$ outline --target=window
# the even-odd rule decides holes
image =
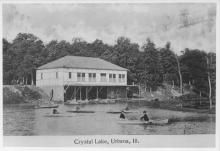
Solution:
[[[113,82],[116,82],[116,74],[113,74]]]
[[[56,72],[56,79],[58,79],[58,72]]]
[[[125,82],[125,74],[119,74],[119,82]]]
[[[96,73],[89,73],[89,82],[95,82],[96,80]]]
[[[70,71],[69,73],[69,79],[73,78],[72,77],[72,75]]]
[[[113,78],[112,74],[109,74],[109,82],[113,82]]]
[[[101,73],[101,77],[106,77],[106,73]]]
[[[106,80],[107,82],[106,73],[102,73],[100,74],[101,76],[101,82],[106,82]]]
[[[92,76],[92,73],[89,73],[89,78],[93,77]]]
[[[82,73],[82,81],[85,81],[85,73]]]
[[[112,78],[112,74],[109,74],[109,78]]]
[[[77,73],[77,81],[85,81],[85,73]]]
[[[122,74],[122,79],[125,79],[125,74]]]
[[[77,73],[77,81],[81,81],[81,73]]]
[[[41,73],[41,79],[43,79],[43,73]]]
[[[109,74],[109,82],[116,82],[116,74]]]

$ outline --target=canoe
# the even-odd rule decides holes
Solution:
[[[75,113],[95,113],[95,111],[68,111],[66,112]]]
[[[153,120],[147,121],[133,120],[119,120],[118,123],[121,124],[130,124],[133,125],[131,124],[138,125],[143,125],[141,124],[146,125],[144,124],[149,125],[157,125],[168,124],[168,119],[164,119],[162,120]]]
[[[44,115],[44,117],[74,117],[70,115],[56,114],[47,114],[49,115]]]
[[[60,106],[58,105],[41,105],[36,107],[35,108],[35,109],[46,108],[58,108]]]
[[[122,112],[120,111],[109,111],[105,113],[114,114],[120,114]],[[134,113],[131,111],[124,111],[124,113]]]

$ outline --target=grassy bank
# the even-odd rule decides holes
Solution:
[[[39,99],[48,99],[48,95],[46,94],[40,89],[34,86],[26,85],[27,86],[13,85],[4,85],[3,88],[3,104],[12,104],[29,103],[34,103]]]
[[[185,107],[181,105],[183,104],[170,102],[165,101],[167,102],[161,102],[159,108],[164,109],[172,110],[177,111],[187,112],[191,112],[202,113],[215,114],[216,111],[215,108],[211,109],[209,109],[208,105],[207,108],[201,108]]]
[[[203,97],[193,91],[193,90],[189,85],[185,85],[183,88],[183,95],[177,95],[181,91],[178,87],[171,85],[167,83],[163,83],[163,85],[158,87],[158,89],[154,91],[150,92],[145,90],[144,87],[141,87],[141,99],[138,98],[126,100],[129,102],[133,102],[138,103],[142,106],[145,105],[154,108],[158,108],[172,110],[185,112],[189,112],[206,113],[215,114],[215,107],[212,108],[214,109],[209,109],[209,100],[207,97]],[[213,98],[213,106],[215,106],[215,98]]]
[[[194,105],[191,106],[187,104],[191,103],[193,102],[184,102],[178,98],[174,98],[169,100],[165,100],[161,101],[162,100],[156,99],[148,100],[147,98],[143,98],[139,99],[137,98],[133,99],[129,98],[131,99],[126,99],[116,100],[116,103],[123,103],[132,104],[136,104],[140,106],[147,106],[147,107],[163,109],[177,111],[188,112],[205,113],[211,114],[215,114],[216,111],[215,108],[211,109],[210,110],[208,104],[205,108],[204,105],[201,109],[199,106],[196,108],[195,109]]]

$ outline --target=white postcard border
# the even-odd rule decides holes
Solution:
[[[82,1],[78,0],[66,0],[62,1],[58,0],[41,0],[37,1],[31,0],[2,0],[0,8],[0,16],[1,20],[0,25],[1,25],[0,32],[0,36],[2,39],[2,4],[5,3],[52,3],[50,2],[57,3],[151,3],[149,2],[158,3],[164,2],[169,3],[186,3],[190,2],[197,3],[208,3],[213,2],[217,4],[217,8],[216,31],[216,46],[217,66],[216,64],[217,72],[217,77],[219,77],[219,63],[218,59],[220,58],[219,53],[219,14],[220,16],[219,7],[219,0],[184,0],[186,1],[180,0],[158,0],[154,1],[144,0],[134,0],[136,1],[128,0],[118,0],[120,1],[112,0],[86,0]],[[215,139],[215,148],[199,148],[194,146],[189,146],[189,148],[180,147],[174,148],[170,146],[170,148],[160,148],[159,146],[151,148],[128,148],[129,146],[126,148],[115,148],[113,149],[120,150],[157,150],[213,150],[219,150],[220,141],[219,128],[220,127],[219,120],[220,122],[219,115],[219,103],[220,102],[216,101],[217,110],[216,111],[216,135],[214,135]],[[71,150],[74,148],[67,148],[71,146],[62,146],[58,148],[54,147],[47,148],[46,146],[32,147],[29,146],[25,147],[5,147],[3,141],[9,139],[10,140],[16,139],[17,136],[13,137],[3,137],[3,120],[1,115],[0,134],[1,134],[0,141],[1,150],[58,150]],[[179,140],[175,137],[179,137],[179,135],[152,135],[154,136],[148,135],[137,135],[142,139],[146,139],[151,141],[163,143],[163,140],[174,139],[177,141],[177,140],[181,142],[181,138]],[[103,146],[109,148],[96,148],[88,146],[78,146],[73,150],[112,150],[111,146]],[[188,141],[192,139],[196,141],[204,137],[207,137],[207,140],[213,139],[213,135],[186,135],[187,139]],[[57,137],[59,141],[59,139],[69,139],[74,138],[76,137],[60,136],[49,136],[51,140],[52,139]],[[34,136],[26,136],[25,135],[23,139],[30,142],[35,140]],[[0,73],[1,81],[0,79],[1,91],[0,95],[2,100],[2,73],[2,65],[1,63]],[[217,83],[215,92],[220,92],[219,85],[220,82],[218,78],[216,80]],[[79,137],[88,138],[92,137],[96,137],[99,135],[92,136],[88,136],[80,135]],[[41,140],[47,138],[48,136],[35,136]],[[2,116],[3,114],[2,103],[0,103],[0,112]],[[219,100],[219,93],[216,94],[217,97],[216,100]],[[2,53],[0,53],[0,59],[2,63]],[[125,137],[134,137],[133,135],[129,135]],[[112,137],[114,135],[108,135],[108,137]],[[118,138],[123,136],[117,135]],[[2,49],[2,41],[0,45]],[[21,136],[19,141],[22,141]],[[32,142],[37,144],[39,142]],[[100,137],[106,137],[105,135]],[[176,145],[178,144],[173,144]]]

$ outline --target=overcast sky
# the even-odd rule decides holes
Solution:
[[[15,4],[3,4],[3,37],[10,41],[12,41],[19,32],[27,32],[32,33],[40,38],[46,43],[52,40],[66,40],[71,42],[73,38],[79,37],[89,42],[100,39],[109,44],[114,44],[118,36],[125,36],[131,39],[132,42],[136,42],[142,45],[148,37],[154,41],[157,47],[163,47],[167,41],[170,41],[174,51],[179,52],[185,48],[198,49],[209,51],[215,51],[215,40],[216,28],[215,24],[216,10],[215,4],[195,4]],[[181,12],[186,12],[189,21],[183,29],[183,17],[180,16]]]

